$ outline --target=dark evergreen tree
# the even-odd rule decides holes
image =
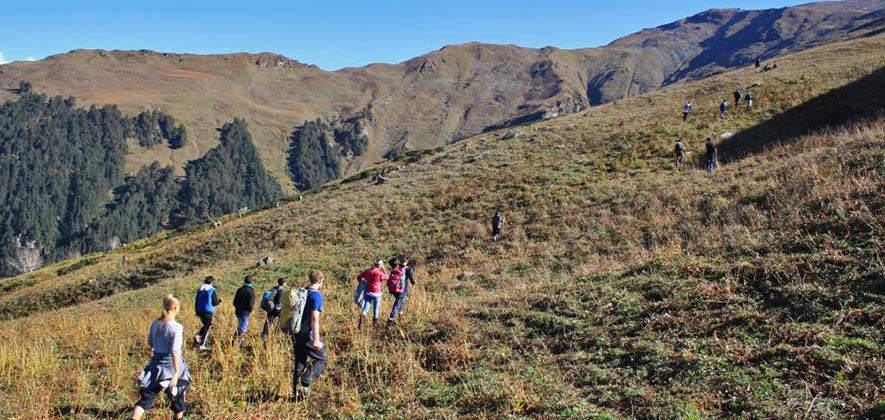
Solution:
[[[307,190],[323,184],[331,180],[337,179],[341,174],[340,164],[338,154],[330,144],[330,127],[317,118],[316,122],[307,121],[295,131],[291,139],[288,161],[295,185],[300,190]]]
[[[279,184],[265,171],[259,155],[252,142],[245,121],[241,119],[236,119],[231,123],[225,124],[221,130],[220,145],[208,152],[202,158],[189,162],[186,168],[186,180],[180,197],[182,208],[190,218],[214,217],[233,212],[243,207],[253,208],[264,204],[282,195]]]

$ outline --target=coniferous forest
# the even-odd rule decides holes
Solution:
[[[113,105],[86,109],[77,107],[74,98],[49,97],[23,90],[19,99],[0,105],[0,200],[3,206],[0,218],[0,275],[7,276],[21,273],[21,264],[13,264],[29,250],[34,258],[47,262],[105,249],[149,235],[173,224],[169,217],[185,215],[184,220],[222,215],[243,207],[255,207],[281,195],[280,187],[265,171],[243,120],[235,120],[222,128],[220,145],[186,166],[186,178],[178,180],[172,168],[155,163],[128,177],[124,171],[124,159],[128,149],[126,139],[133,139],[140,147],[183,147],[187,141],[186,131],[172,117],[157,111],[146,111],[134,117],[124,115]]]

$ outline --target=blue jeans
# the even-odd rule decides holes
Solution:
[[[393,321],[398,313],[401,309],[403,301],[405,296],[405,292],[401,292],[399,293],[391,293],[394,297],[394,301],[391,314],[388,320]]]
[[[245,335],[248,325],[251,313],[241,315],[237,315],[238,324],[237,331],[238,335]]]
[[[379,315],[381,299],[381,294],[365,293],[364,298],[364,304],[363,306],[362,315],[367,315],[369,311],[370,305],[373,307],[373,316],[376,320]]]
[[[714,164],[715,162],[714,158],[710,157],[708,157],[707,162],[707,168],[709,172],[712,172],[714,168]]]
[[[354,296],[354,303],[358,306],[362,307],[364,303],[364,297],[365,291],[367,287],[367,283],[360,281]]]

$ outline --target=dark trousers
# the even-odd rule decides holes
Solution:
[[[308,334],[293,336],[293,351],[295,362],[295,368],[293,372],[293,393],[300,381],[301,386],[306,388],[311,386],[322,373],[326,365],[327,357],[325,346],[319,351],[309,345],[310,339]],[[308,358],[312,359],[312,363],[308,364]]]
[[[271,312],[272,313],[267,313],[266,321],[263,328],[262,335],[262,339],[266,339],[269,334],[270,329],[272,328],[275,323],[277,323],[280,314]]]
[[[394,298],[394,301],[391,314],[390,313],[389,321],[393,321],[400,310],[401,310],[405,295],[405,292],[391,292],[391,294]]]
[[[197,313],[198,318],[199,317],[202,324],[202,327],[199,332],[200,341],[200,345],[205,345],[207,340],[209,331],[212,323],[213,317],[213,313]]]

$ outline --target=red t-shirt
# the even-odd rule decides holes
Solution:
[[[383,272],[378,268],[374,268],[374,267],[361,273],[356,279],[367,283],[366,293],[381,293],[382,287],[382,283],[388,279],[388,275]]]

